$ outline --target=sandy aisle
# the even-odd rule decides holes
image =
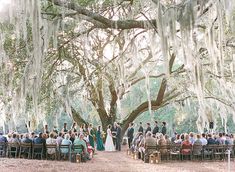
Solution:
[[[183,162],[164,162],[161,164],[148,164],[144,163],[140,160],[134,160],[127,156],[125,152],[111,152],[113,153],[105,152],[98,152],[92,160],[87,163],[83,163],[77,164],[64,161],[54,161],[36,160],[16,159],[0,158],[0,172],[68,172],[72,171],[97,172],[149,172],[201,172],[227,172],[227,162],[189,162],[191,161]],[[235,172],[235,160],[231,164],[231,172]]]

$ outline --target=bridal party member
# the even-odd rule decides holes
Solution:
[[[95,147],[94,144],[94,136],[95,134],[92,124],[89,124],[88,129],[89,141],[90,145],[94,148]]]
[[[102,151],[104,150],[103,140],[101,134],[101,126],[98,126],[96,134],[97,149],[97,150]]]
[[[111,130],[111,127],[113,126],[109,125],[107,131],[107,135],[105,145],[105,151],[115,151],[115,149],[112,137],[113,137]]]

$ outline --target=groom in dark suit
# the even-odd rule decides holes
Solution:
[[[129,123],[129,127],[127,132],[128,142],[129,148],[131,148],[131,144],[134,137],[134,130],[133,126],[134,124],[133,123]]]
[[[121,151],[121,132],[122,130],[120,126],[120,123],[115,124],[117,125],[117,129],[116,138],[116,150]]]

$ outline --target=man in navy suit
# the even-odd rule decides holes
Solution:
[[[116,141],[116,150],[121,151],[121,140],[122,142],[121,138],[121,134],[122,130],[120,126],[120,123],[118,123],[116,124],[117,128]]]
[[[128,141],[129,149],[131,146],[131,144],[134,137],[134,130],[133,126],[134,124],[133,123],[129,123],[129,127],[127,133]]]

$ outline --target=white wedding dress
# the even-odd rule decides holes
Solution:
[[[107,135],[105,145],[105,151],[115,151],[114,142],[113,144],[112,134],[110,129],[107,129]]]

